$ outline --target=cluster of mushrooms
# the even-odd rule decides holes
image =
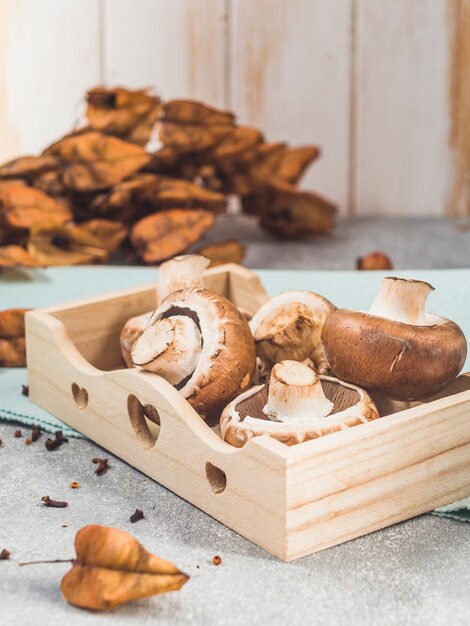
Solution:
[[[127,320],[121,332],[121,350],[127,366],[141,368],[162,377],[175,387],[210,426],[220,425],[220,436],[229,443],[240,448],[254,436],[268,435],[288,445],[293,445],[378,418],[387,401],[403,403],[429,398],[440,391],[458,375],[466,359],[467,345],[463,331],[453,322],[425,311],[426,299],[433,289],[427,282],[397,278],[385,278],[368,312],[339,309],[320,295],[304,290],[284,292],[268,300],[252,317],[224,297],[204,287],[203,273],[210,261],[199,255],[188,255],[175,258],[161,265],[157,287],[157,309]]]

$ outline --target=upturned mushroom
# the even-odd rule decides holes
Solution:
[[[326,374],[328,370],[328,364],[325,357],[321,341],[322,328],[327,317],[336,308],[333,304],[323,297],[313,292],[302,290],[282,292],[268,301],[257,311],[250,322],[250,327],[255,338],[257,353],[265,372],[270,370],[274,364],[286,359],[301,361],[310,358],[315,370],[321,374]]]
[[[159,375],[175,386],[201,416],[211,425],[216,423],[224,406],[251,385],[254,375],[256,356],[254,340],[247,322],[235,306],[224,297],[204,288],[190,288],[171,293],[160,304],[151,323],[136,341],[132,349],[132,362],[143,369]]]
[[[398,401],[422,400],[437,393],[457,376],[464,364],[467,352],[467,346],[465,336],[457,324],[442,317],[426,313],[425,307],[426,299],[433,290],[431,285],[423,281],[389,277],[385,278],[368,313],[343,309],[337,310],[329,316],[323,328],[322,339],[328,361],[334,374],[344,380]]]
[[[378,412],[373,402],[366,392],[358,387],[328,376],[318,376],[307,364],[286,360],[274,365],[268,385],[256,386],[243,393],[230,403],[223,411],[220,422],[221,435],[224,440],[236,447],[241,447],[254,436],[268,435],[288,445],[293,445],[316,438],[378,418]]]
[[[180,255],[160,265],[158,280],[156,288],[157,296],[157,303],[162,301],[166,296],[175,291],[192,287],[203,287],[203,272],[209,266],[210,260],[200,255]],[[133,367],[131,355],[132,347],[137,339],[141,335],[152,319],[153,310],[131,318],[124,325],[120,335],[121,352],[127,367]]]

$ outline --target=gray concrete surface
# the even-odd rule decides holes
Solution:
[[[470,220],[446,220],[439,218],[382,218],[378,217],[340,218],[334,231],[329,236],[318,236],[296,241],[281,241],[257,226],[256,219],[244,216],[224,216],[219,217],[214,228],[196,246],[235,237],[247,246],[247,256],[244,264],[251,268],[340,270],[355,269],[356,258],[374,250],[383,251],[391,257],[397,269],[470,268]]]
[[[44,437],[29,447],[13,436],[15,426],[0,424],[0,437],[5,441],[0,453],[1,524],[0,547],[8,547],[13,559],[0,562],[0,625],[49,626],[111,624],[117,625],[157,623],[168,625],[305,624],[428,625],[451,623],[461,625],[470,624],[470,525],[452,520],[423,516],[289,564],[282,563],[127,465],[88,441],[73,439],[57,451],[49,452],[44,447]],[[68,606],[60,595],[60,579],[69,567],[64,564],[40,565],[18,568],[17,561],[70,557],[74,556],[73,539],[77,530],[88,523],[116,526],[132,533],[151,551],[174,562],[192,577],[180,592],[137,602],[101,616]],[[107,455],[111,466],[107,474],[97,477],[91,459],[98,455]],[[42,495],[70,502],[66,509],[45,508],[40,501]],[[144,510],[145,519],[131,525],[127,519],[137,506]],[[210,561],[215,554],[222,556],[223,564],[216,568]],[[82,487],[73,491],[68,484],[75,479]]]
[[[327,625],[466,625],[470,623],[470,525],[426,515],[289,564],[285,565],[89,441],[73,440],[55,452],[46,452],[44,437],[30,447],[12,436],[16,427],[0,423],[0,437],[5,442],[0,451],[0,550],[7,547],[12,553],[11,561],[0,561],[0,625],[5,626],[74,626],[102,624],[122,625],[156,623],[178,625],[287,624],[291,626],[312,624]],[[457,223],[436,219],[406,221],[402,219],[341,219],[335,232],[329,237],[280,245],[269,235],[253,227],[250,219],[223,217],[205,240],[210,242],[235,236],[248,245],[247,266],[266,268],[353,269],[356,257],[378,248],[390,254],[397,268],[470,267],[470,232],[457,230]],[[69,607],[61,597],[59,584],[68,565],[41,565],[19,568],[17,561],[74,556],[73,539],[77,530],[88,523],[100,523],[131,531],[150,551],[169,559],[192,576],[182,591],[131,604],[104,616]],[[96,477],[91,459],[102,454],[109,457],[111,468],[104,476]],[[44,508],[40,501],[43,495],[70,502],[66,509]],[[144,509],[145,519],[133,525],[127,520],[136,507]],[[222,556],[223,564],[216,568],[210,561],[215,554]],[[76,480],[82,487],[71,491],[69,483]]]

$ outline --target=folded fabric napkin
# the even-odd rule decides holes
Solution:
[[[51,268],[40,273],[32,271],[6,273],[0,277],[0,308],[19,307],[41,307],[147,283],[155,279],[155,269],[143,268],[82,267],[78,268]],[[364,301],[370,301],[383,277],[383,272],[374,272],[373,276],[362,273],[360,286],[354,272],[301,272],[264,270],[258,272],[268,292],[275,293],[289,289],[305,288],[320,292],[340,306],[348,306],[359,309],[364,308]],[[0,368],[0,420],[12,422],[27,426],[40,425],[43,430],[51,432],[62,430],[65,436],[84,438],[81,434],[31,402],[22,392],[24,386],[28,386],[26,368]],[[441,301],[439,310],[441,314],[457,321],[469,338],[470,334],[470,309],[461,288],[461,284],[470,284],[470,270],[400,272],[401,277],[411,276],[427,281],[436,286],[449,287],[454,281],[458,286],[451,299]],[[470,497],[434,510],[432,514],[457,520],[470,522]]]

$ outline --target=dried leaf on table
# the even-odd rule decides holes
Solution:
[[[393,265],[391,260],[389,256],[382,252],[376,251],[370,253],[363,257],[358,258],[356,262],[356,268],[359,270],[386,270],[393,269]]]
[[[145,171],[160,173],[168,171],[176,166],[181,156],[178,151],[169,146],[163,146],[161,149],[151,154],[151,159],[148,164],[144,167]]]
[[[6,187],[0,193],[0,220],[7,226],[11,228],[22,229],[29,229],[46,223],[51,225],[55,224],[59,225],[71,220],[72,216],[70,209],[63,203],[34,188],[22,185]]]
[[[245,257],[246,251],[245,247],[240,242],[233,240],[226,241],[213,244],[209,244],[198,249],[195,253],[207,257],[211,262],[209,267],[213,267],[227,263],[241,263]]]
[[[324,234],[330,232],[334,226],[334,218],[336,211],[336,206],[317,194],[307,191],[299,191],[295,187],[285,184],[269,185],[259,199],[259,210],[261,218],[260,223],[266,229],[283,237],[290,238],[301,237],[310,234]]]
[[[26,364],[26,343],[24,337],[15,337],[17,338],[7,339],[0,338],[0,367],[24,367]]]
[[[14,178],[10,179],[6,178],[7,179],[0,179],[0,192],[9,187],[20,186],[28,186],[28,182],[23,179],[18,179]]]
[[[28,251],[38,262],[45,266],[86,264],[106,261],[112,251],[116,249],[128,233],[121,223],[98,219],[76,225],[70,224],[64,226],[39,228],[32,230],[28,245]]]
[[[25,249],[17,245],[10,245],[6,246],[0,247],[0,267],[36,267],[39,265],[36,259]]]
[[[158,118],[161,107],[161,100],[146,89],[130,90],[120,87],[109,89],[102,87],[97,87],[87,92],[87,108],[86,115],[90,128],[119,136],[134,143],[144,146],[148,141],[153,127]]]
[[[25,308],[17,308],[15,309],[8,309],[0,311],[0,338],[9,339],[19,337],[24,337],[25,333],[25,313],[31,309]]]
[[[145,262],[150,264],[158,263],[183,252],[202,237],[214,224],[215,217],[213,213],[202,209],[173,209],[153,214],[142,219],[133,228],[131,234],[131,242]]]
[[[29,156],[21,157],[6,163],[0,166],[0,178],[32,178],[42,173],[53,169],[57,166],[57,162],[54,157],[46,155],[42,155],[40,156]]]
[[[235,117],[232,113],[215,109],[199,102],[186,100],[173,100],[166,103],[163,107],[163,115],[159,130],[159,138],[164,144],[180,152],[197,152],[209,149],[227,137],[233,130]]]
[[[142,168],[150,159],[150,155],[140,146],[109,135],[105,135],[95,131],[91,131],[70,136],[54,144],[46,150],[46,154],[56,157],[64,166],[63,182],[66,187],[79,192],[95,191],[111,187]]]
[[[162,593],[179,590],[190,577],[183,573],[172,563],[155,556],[144,549],[140,543],[130,535],[120,530],[91,524],[79,530],[75,538],[76,556],[72,569],[62,578],[61,589],[66,601],[77,607],[101,611],[112,609],[124,603]]]
[[[263,143],[255,147],[255,151],[250,155],[250,160],[243,165],[226,172],[227,191],[243,196],[255,193],[263,189],[272,179],[277,167],[280,163],[283,156],[288,149],[285,143]]]

